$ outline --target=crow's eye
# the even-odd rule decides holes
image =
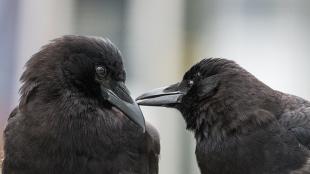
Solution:
[[[107,74],[107,69],[106,68],[102,66],[98,66],[97,68],[96,66],[96,72],[98,76],[102,78],[106,76]]]
[[[193,80],[189,80],[188,82],[188,86],[192,86],[194,83],[194,81]]]

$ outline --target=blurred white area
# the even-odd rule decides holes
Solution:
[[[24,66],[28,59],[35,53],[44,45],[48,43],[53,39],[73,32],[72,24],[73,18],[73,0],[68,0],[64,1],[60,0],[29,0],[25,1],[20,1],[18,10],[19,12],[17,36],[17,52],[15,64],[14,89],[12,94],[13,98],[13,103],[12,109],[18,101],[19,97],[18,90],[20,86],[19,78],[24,70]]]
[[[188,68],[203,58],[210,57],[221,57],[234,60],[264,82],[275,89],[310,99],[310,80],[309,76],[310,56],[310,1],[306,0],[204,0],[187,1],[183,0],[172,0],[168,1],[160,0],[141,1],[135,0],[128,1],[124,0],[62,0],[29,0],[25,1],[9,0],[2,0],[0,4],[0,54],[0,114],[3,125],[8,115],[6,108],[15,106],[18,102],[18,89],[20,85],[18,80],[23,70],[24,63],[43,45],[55,38],[67,34],[93,35],[108,37],[121,49],[128,74],[128,79],[127,83],[134,97],[147,90],[179,81]],[[182,117],[178,111],[172,109],[143,107],[146,120],[150,122],[160,131],[162,147],[160,165],[160,174],[199,174],[195,158],[194,149],[195,145],[193,135],[185,130],[185,124]]]
[[[310,56],[310,21],[309,19],[310,13],[309,9],[310,5],[310,1],[297,1],[285,0],[281,1],[259,0],[248,1],[240,0],[232,1],[224,0],[220,0],[215,3],[205,2],[208,8],[217,9],[212,12],[212,19],[201,24],[202,32],[207,34],[197,33],[195,43],[197,47],[193,52],[194,56],[198,60],[204,57],[221,57],[234,60],[261,80],[275,89],[285,92],[290,93],[310,99],[310,80],[309,76]]]
[[[128,58],[127,60],[129,67],[133,67],[129,72],[129,84],[133,92],[141,93],[147,90],[175,82],[182,77],[183,69],[183,63],[182,59],[183,55],[184,33],[183,29],[184,23],[183,19],[184,15],[184,2],[179,0],[172,0],[168,1],[164,0],[148,1],[132,0],[129,6],[127,19],[128,33],[126,45]],[[190,162],[194,160],[186,155],[190,145],[188,141],[184,141],[186,137],[185,124],[181,116],[176,110],[159,108],[142,107],[147,121],[151,122],[159,131],[161,138],[161,158],[159,171],[164,174],[181,173],[192,173]]]

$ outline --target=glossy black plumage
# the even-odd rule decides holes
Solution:
[[[184,76],[183,81],[169,87],[144,94],[137,99],[141,105],[161,106],[177,108],[182,114],[187,124],[187,128],[194,132],[197,141],[196,152],[197,161],[202,174],[306,174],[310,173],[310,162],[309,158],[310,140],[310,102],[298,97],[280,92],[270,88],[234,62],[226,59],[205,59],[192,67]]]
[[[119,84],[124,82],[126,77],[119,51],[110,41],[101,38],[78,36],[65,36],[56,40],[44,47],[27,62],[26,69],[21,78],[22,83],[20,104],[11,113],[4,133],[5,143],[5,156],[2,173],[7,174],[108,174],[158,174],[158,160],[160,148],[158,132],[151,125],[147,124],[145,132],[124,113],[114,105],[109,102],[102,93],[100,83],[104,83],[108,88],[110,84]],[[110,89],[118,92],[120,99],[129,100],[126,89]],[[96,73],[96,66],[105,67],[107,72],[103,72],[102,77],[98,77]]]

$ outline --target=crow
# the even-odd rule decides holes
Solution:
[[[186,122],[187,129],[194,132],[196,142],[196,158],[202,174],[310,174],[310,156],[309,152],[310,144],[310,102],[298,97],[271,89],[233,61],[219,58],[211,58],[209,59],[204,59],[192,67],[185,74],[182,81],[173,85],[153,90],[142,95],[136,99],[139,105],[168,107],[178,109],[182,114]]]
[[[150,125],[145,123],[143,115],[137,103],[131,98],[128,90],[125,85],[126,75],[123,66],[122,57],[118,48],[107,39],[95,37],[68,35],[56,39],[44,47],[37,53],[33,55],[26,65],[26,69],[21,77],[22,86],[20,90],[21,96],[19,105],[10,114],[4,133],[4,157],[2,174],[157,174],[160,148],[158,131]]]

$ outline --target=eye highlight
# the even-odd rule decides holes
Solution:
[[[188,86],[192,86],[194,83],[194,81],[193,80],[189,80],[188,82]]]
[[[107,73],[107,71],[106,67],[101,66],[97,66],[99,67],[96,67],[96,73],[99,77],[103,78],[106,77]]]

